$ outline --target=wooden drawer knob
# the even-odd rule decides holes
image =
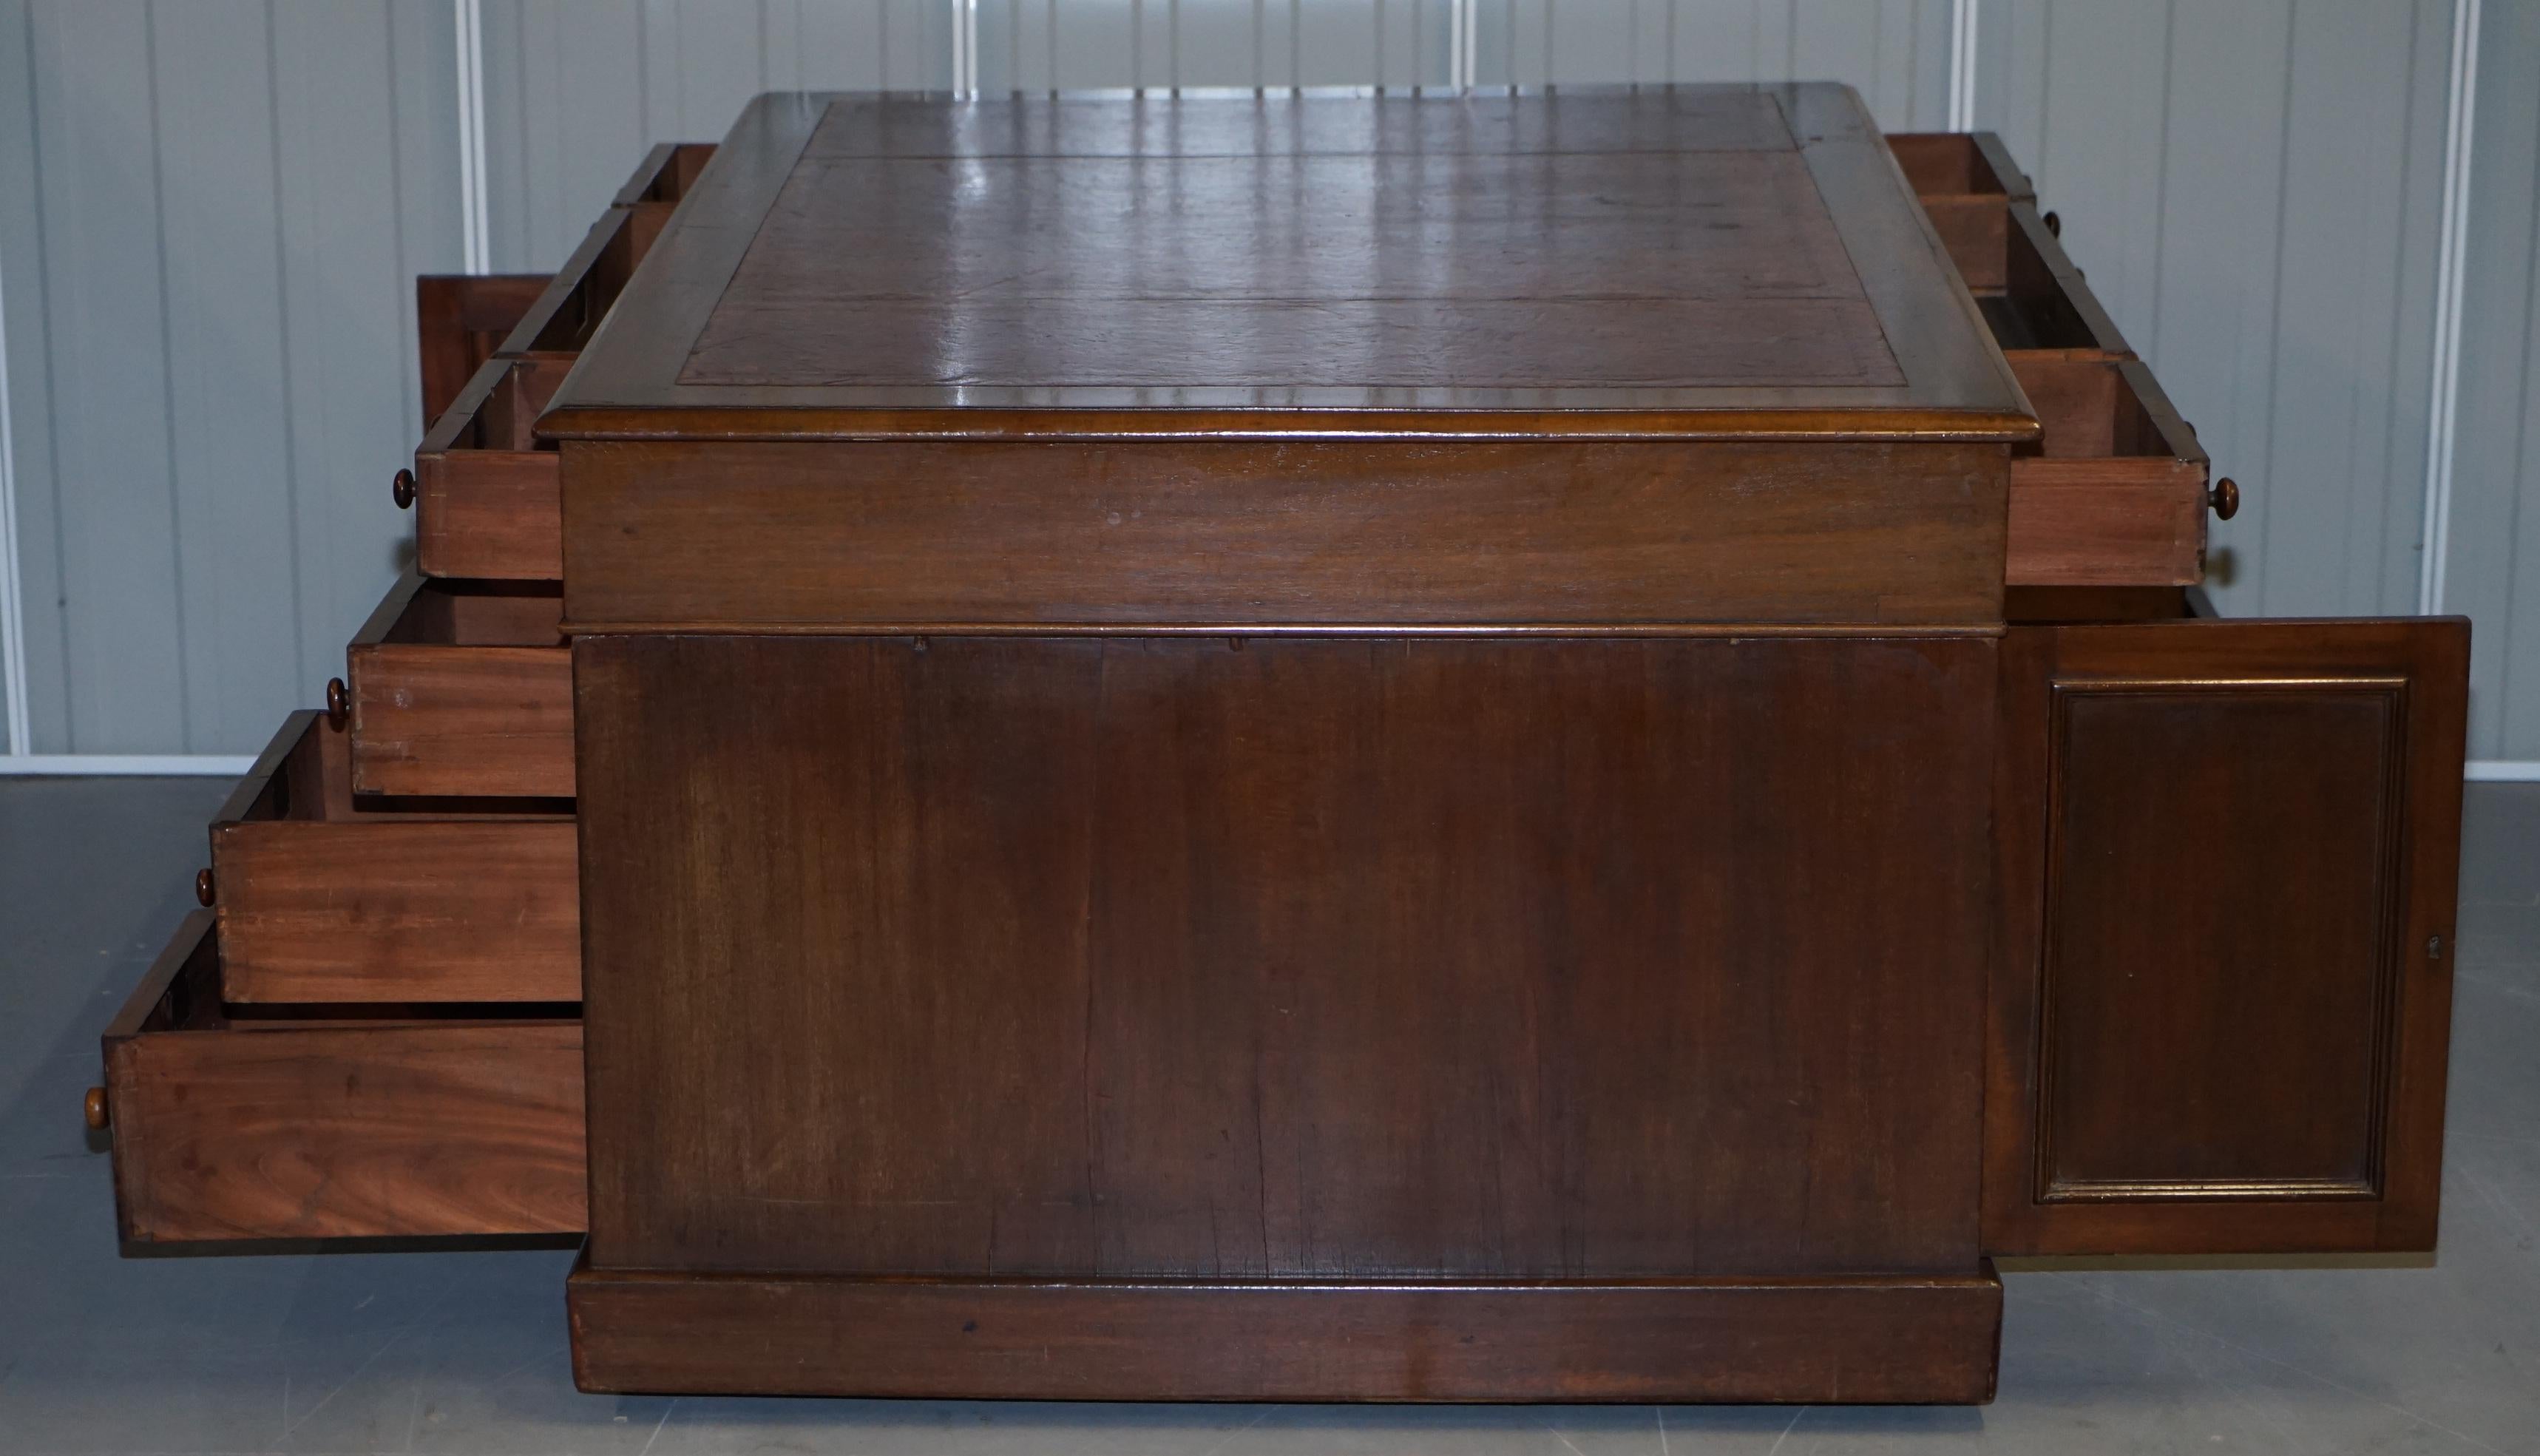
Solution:
[[[106,1089],[103,1086],[93,1086],[87,1089],[84,1100],[84,1118],[87,1127],[92,1130],[105,1130],[110,1125],[110,1111]]]
[[[215,904],[216,894],[214,875],[210,867],[199,869],[194,884],[195,892],[199,905],[209,909]]]
[[[2240,504],[2240,493],[2235,481],[2228,477],[2223,477],[2215,482],[2209,495],[2209,505],[2218,520],[2228,520],[2236,515]]]
[[[410,469],[399,468],[392,479],[392,499],[397,508],[401,510],[412,508],[416,497],[417,485],[416,478]]]
[[[329,678],[325,690],[325,708],[330,726],[339,728],[343,728],[348,717],[349,703],[346,685],[342,677]]]

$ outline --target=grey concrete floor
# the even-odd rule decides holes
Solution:
[[[223,783],[129,781],[0,781],[0,1452],[682,1452],[813,1451],[1247,1453],[1296,1452],[1783,1453],[1906,1450],[2540,1453],[2540,785],[2470,788],[2441,1248],[2433,1265],[2011,1270],[2000,1399],[1991,1408],[1423,1408],[1080,1406],[593,1397],[571,1388],[561,1297],[567,1251],[119,1259],[114,1245],[107,1158],[89,1146],[77,1104],[98,1072],[97,1035],[184,910]]]

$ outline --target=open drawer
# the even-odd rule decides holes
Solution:
[[[2005,207],[2002,249],[1976,262],[1974,274],[1962,260],[1961,271],[1998,343],[2006,351],[2048,351],[2097,357],[2133,358],[2134,352],[2060,244],[2050,220],[2029,203],[2015,200]]]
[[[1989,1254],[2207,1253],[2427,1250],[2436,1227],[2467,688],[2468,623],[2459,619],[2231,621],[2205,618],[2011,627],[2002,647],[1996,806],[2003,921],[1988,1033],[1983,1228]]]
[[[329,717],[350,724],[351,791],[357,795],[569,797],[574,794],[571,659],[560,630],[561,594],[553,584],[432,581],[411,572],[390,591],[347,649],[348,679],[328,686]]]
[[[1994,133],[1890,134],[1887,140],[1965,283],[2005,351],[2046,349],[2131,358],[2133,352],[2061,246],[2052,215],[2039,213],[2027,181]]]
[[[232,1004],[321,1003],[577,1002],[582,998],[576,830],[569,801],[523,814],[523,799],[418,799],[356,797],[352,791],[348,733],[314,711],[293,714],[210,826],[210,875],[198,885],[217,915],[222,950],[222,997]]]
[[[2184,586],[2203,579],[2207,512],[2213,503],[2207,457],[2147,368],[2135,361],[2015,352],[2005,354],[2044,427],[2039,441],[2011,458],[2005,581],[2010,586]]]
[[[518,324],[550,281],[547,275],[426,275],[416,278],[416,317],[424,424],[428,427],[446,411],[474,374]]]
[[[111,1132],[118,1227],[125,1242],[574,1233],[587,1223],[582,1026],[567,1008],[496,1017],[479,1008],[308,1007],[256,1017],[222,1005],[214,916],[201,911],[188,918],[103,1038],[106,1084],[89,1095],[89,1121]]]
[[[1996,133],[1890,133],[1886,142],[1970,289],[2000,289],[2009,205],[2013,201],[2034,201],[2030,184]]]
[[[417,569],[431,577],[553,581],[561,578],[560,456],[553,447],[539,448],[532,426],[566,371],[561,361],[524,359],[487,361],[426,436],[416,453],[413,473],[397,478],[395,501],[416,511]]]
[[[569,360],[580,353],[623,289],[653,240],[637,227],[631,209],[612,207],[604,211],[496,353],[499,358],[540,358]]]
[[[496,353],[500,357],[567,357],[578,355],[613,304],[715,149],[708,144],[668,144],[654,148]]]
[[[612,200],[612,206],[628,209],[632,215],[632,241],[639,253],[650,246],[676,206],[690,191],[717,148],[714,143],[665,143],[656,145]]]

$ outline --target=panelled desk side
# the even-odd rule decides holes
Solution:
[[[1988,778],[2010,448],[2037,427],[1922,214],[1847,91],[1802,87],[1493,98],[1267,98],[1182,104],[762,100],[734,131],[540,424],[563,445],[566,626],[575,641],[594,1213],[573,1295],[579,1378],[591,1387],[1229,1399],[1984,1399],[2000,1302],[1977,1243]],[[1260,183],[1372,173],[1376,234],[1312,233],[1311,269],[1284,250]],[[1405,276],[1439,241],[1382,203],[1401,188],[1504,230],[1557,218],[1479,276]],[[1117,186],[1188,203],[1117,243],[1023,213]],[[1672,380],[1647,377],[1658,359],[1632,313],[1671,314],[1709,340]],[[789,249],[845,231],[867,246],[849,284]],[[724,1363],[670,1329],[747,1329],[759,1357]],[[1717,265],[1650,272],[1652,242],[1691,237]],[[966,288],[969,267],[1040,282]],[[1684,1342],[1749,1353],[1688,1361]],[[1351,1357],[1378,1338],[1399,1366]]]

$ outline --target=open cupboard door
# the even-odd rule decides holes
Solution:
[[[2178,621],[2012,628],[2005,642],[1998,802],[2005,936],[1991,999],[1983,1220],[1986,1251],[1998,1254],[2203,1253],[2428,1250],[2435,1240],[2467,689],[2468,624],[2462,620]]]

